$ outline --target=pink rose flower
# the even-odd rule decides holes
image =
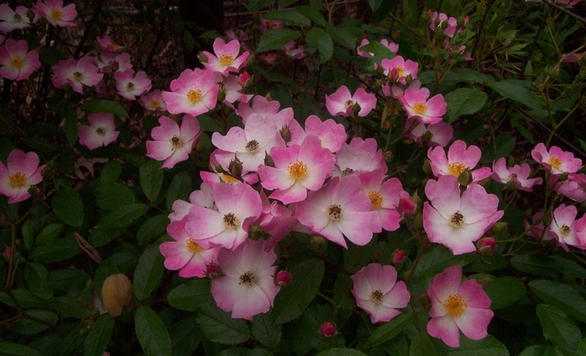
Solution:
[[[41,172],[45,165],[39,166],[39,158],[37,154],[33,152],[25,153],[21,150],[15,149],[8,156],[6,166],[0,161],[0,194],[7,196],[9,198],[8,203],[16,203],[28,199],[30,196],[29,189],[36,184],[40,183],[43,179],[41,175]]]

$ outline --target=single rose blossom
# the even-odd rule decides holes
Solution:
[[[520,166],[516,165],[507,169],[505,157],[501,157],[493,163],[493,172],[491,176],[495,181],[505,184],[510,182],[514,184],[517,189],[529,192],[531,192],[534,185],[540,185],[543,181],[541,177],[533,178],[529,178],[531,171],[529,164],[525,163]]]
[[[75,92],[82,94],[83,92],[83,86],[94,87],[100,82],[103,77],[104,73],[99,73],[98,68],[95,64],[95,58],[87,56],[84,56],[78,60],[72,59],[61,60],[57,65],[53,67],[53,74],[51,81],[56,88],[62,88],[65,84],[69,84]]]
[[[105,34],[105,35],[101,37],[97,36],[96,40],[102,49],[109,52],[118,52],[123,51],[124,47],[117,44],[117,43],[113,42],[109,35]]]
[[[480,148],[474,145],[467,146],[465,142],[461,140],[457,140],[449,147],[447,155],[443,147],[429,148],[427,155],[430,161],[432,171],[435,177],[439,177],[446,175],[452,175],[458,177],[465,172],[470,172],[473,182],[477,182],[490,176],[491,172],[490,167],[483,167],[473,170],[479,162],[482,154]]]
[[[5,43],[0,48],[0,77],[18,81],[28,78],[33,72],[40,68],[39,53],[34,50],[28,51],[28,43],[24,40],[20,40],[16,41],[12,39],[7,39]]]
[[[326,95],[325,104],[328,111],[331,115],[336,115],[347,116],[356,115],[360,117],[366,117],[376,106],[377,100],[375,95],[367,92],[361,88],[357,89],[353,95],[346,86],[342,86],[330,95]]]
[[[425,144],[431,147],[445,147],[448,143],[452,141],[454,129],[451,125],[442,121],[435,124],[424,124],[416,119],[412,118],[406,120],[405,127],[405,137],[413,140],[419,144]]]
[[[557,175],[565,173],[575,173],[582,168],[582,162],[580,158],[575,158],[573,153],[564,151],[559,147],[553,145],[548,151],[544,143],[538,143],[531,152],[531,155],[534,160],[542,165],[549,170],[552,174]]]
[[[162,111],[166,110],[166,106],[160,90],[157,89],[141,96],[140,101],[145,109],[152,111]]]
[[[420,87],[421,83],[417,80],[412,82],[410,86],[401,94],[399,94],[395,97],[403,104],[403,109],[407,112],[408,118],[415,118],[426,124],[434,124],[442,121],[442,116],[446,113],[447,105],[442,94],[437,94],[429,99],[430,93],[429,89]]]
[[[586,200],[586,174],[580,173],[569,173],[566,180],[560,180],[558,176],[551,177],[549,183],[552,187],[554,191],[576,202],[580,203]]]
[[[211,293],[219,308],[227,312],[231,312],[231,317],[251,320],[255,315],[268,312],[273,305],[274,300],[280,288],[275,282],[275,276],[277,268],[274,264],[278,258],[273,250],[265,251],[263,240],[256,240],[247,239],[236,250],[221,249],[218,255],[217,262],[224,276],[213,279],[211,285]]]
[[[63,6],[63,0],[46,0],[44,1],[38,0],[36,4],[35,11],[49,22],[52,26],[65,27],[72,27],[77,25],[73,21],[77,16],[76,5],[72,3],[66,6]]]
[[[114,73],[114,77],[116,82],[116,89],[119,95],[129,100],[135,100],[137,96],[139,96],[151,89],[151,81],[145,72],[141,71],[135,74],[132,70],[127,70],[122,72],[120,71]]]
[[[178,163],[187,160],[195,144],[201,133],[201,129],[197,118],[190,115],[184,115],[180,127],[176,121],[166,116],[161,116],[159,119],[160,126],[154,127],[151,133],[154,141],[146,141],[147,156],[159,161],[164,161],[162,168],[172,168]]]
[[[120,133],[116,128],[113,115],[105,113],[92,113],[88,115],[89,125],[79,125],[78,130],[79,142],[91,150],[95,149],[101,146],[106,146],[115,141]]]
[[[215,81],[213,72],[209,70],[203,70],[197,67],[195,70],[185,69],[178,78],[171,81],[170,87],[171,91],[163,91],[162,95],[166,105],[167,110],[172,114],[188,114],[193,116],[197,116],[205,113],[215,108],[217,101],[217,95],[219,90],[219,86]]]
[[[460,346],[460,331],[471,340],[480,340],[487,336],[488,325],[495,314],[490,308],[491,300],[478,282],[472,278],[462,283],[462,266],[452,266],[447,268],[441,273],[435,276],[427,292],[431,303],[431,309],[429,313],[431,319],[427,325],[427,330],[430,336],[442,339],[445,344],[455,348]]]
[[[213,44],[214,54],[207,51],[203,51],[203,54],[207,57],[207,61],[203,62],[205,68],[213,72],[222,74],[223,76],[227,76],[231,72],[239,72],[244,66],[251,52],[247,51],[239,55],[241,46],[239,41],[235,39],[227,43],[221,38],[219,37],[215,39]]]
[[[578,213],[577,208],[573,205],[560,204],[551,214],[551,223],[547,228],[545,232],[546,239],[554,239],[567,253],[569,250],[568,245],[580,248],[581,249],[586,249],[586,232],[585,228],[586,224],[586,215],[579,219],[576,219]]]
[[[393,266],[387,265],[383,266],[377,263],[370,263],[351,276],[354,286],[351,291],[356,300],[357,306],[366,311],[370,316],[372,323],[387,322],[401,313],[396,309],[406,307],[410,299],[410,295],[404,281],[397,281],[397,271]]]
[[[29,190],[33,186],[39,183],[43,180],[41,172],[45,165],[39,165],[39,156],[33,152],[26,153],[18,149],[14,149],[8,156],[6,165],[0,161],[0,194],[7,196],[10,204],[19,202],[27,199],[31,196]]]
[[[8,4],[0,4],[0,31],[6,34],[12,31],[17,29],[21,30],[30,27],[30,20],[28,16],[28,8],[21,6],[17,6],[13,11]]]

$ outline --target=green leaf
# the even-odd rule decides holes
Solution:
[[[12,289],[11,291],[12,295],[17,301],[19,305],[23,308],[30,308],[40,306],[47,302],[46,301],[36,296],[26,289]],[[0,292],[0,302],[5,304],[9,306],[16,307],[13,301],[6,292]]]
[[[136,238],[139,245],[143,244],[148,240],[153,239],[158,237],[164,233],[169,222],[169,218],[165,215],[157,215],[150,218],[141,225],[137,232]]]
[[[116,116],[128,118],[129,117],[124,108],[119,104],[113,101],[104,99],[91,99],[84,102],[83,105],[84,110],[89,113],[106,113],[111,114]]]
[[[308,31],[305,38],[308,45],[316,49],[318,53],[318,59],[317,63],[320,64],[325,62],[331,59],[333,54],[333,44],[332,39],[328,33],[324,30],[320,28],[314,27]]]
[[[276,324],[282,324],[290,321],[300,316],[305,309],[313,299],[318,290],[324,275],[325,269],[323,261],[316,259],[311,259],[294,266],[291,270],[292,281],[287,287],[282,288],[275,298],[274,306],[270,313],[275,320]]]
[[[488,96],[483,91],[473,88],[459,88],[453,91],[452,91],[445,95],[445,100],[447,104],[447,118],[449,123],[454,122],[459,116],[473,114],[480,110],[486,103]]]
[[[155,200],[158,196],[163,182],[164,176],[164,172],[160,168],[162,164],[161,161],[149,160],[139,169],[139,173],[140,183],[142,189],[145,195],[151,202]]]
[[[78,122],[77,118],[75,116],[71,117],[68,117],[65,119],[64,128],[67,139],[70,146],[74,146],[78,139]]]
[[[333,26],[329,26],[325,28],[327,32],[331,37],[331,38],[345,47],[349,49],[355,50],[357,44],[358,36],[350,30],[346,28],[342,27]]]
[[[32,221],[29,217],[24,223],[22,227],[22,233],[24,244],[25,247],[29,250],[31,250],[33,245],[34,239],[34,230]]]
[[[137,203],[135,204],[125,205],[111,211],[106,216],[101,219],[97,225],[97,228],[105,229],[122,227],[127,225],[133,222],[147,212],[149,208],[147,205]]]
[[[62,356],[74,354],[74,350],[75,350],[83,343],[84,339],[84,335],[80,332],[80,328],[75,328],[71,331],[63,338],[59,348],[59,355]]]
[[[209,305],[211,301],[210,284],[209,280],[205,279],[196,279],[185,283],[181,284],[169,292],[167,296],[167,302],[173,307],[180,310],[189,311],[194,311],[203,306]]]
[[[266,312],[255,316],[251,324],[251,328],[252,336],[257,340],[264,345],[271,347],[276,347],[279,345],[282,335],[282,325],[276,325]]]
[[[140,257],[137,264],[134,275],[133,282],[134,295],[141,301],[147,298],[158,285],[162,279],[164,270],[163,261],[163,257],[159,251],[158,246],[145,250]]]
[[[562,271],[561,266],[557,262],[557,261],[549,257],[544,256],[524,255],[515,255],[510,261],[513,267],[521,272],[526,273],[540,275],[550,275],[558,273]]]
[[[171,355],[171,342],[169,334],[165,326],[159,316],[147,306],[139,306],[135,315],[135,328],[137,337],[146,355],[160,356]]]
[[[256,11],[262,9],[270,4],[271,4],[275,1],[273,0],[250,0],[247,5],[248,11]]]
[[[120,229],[104,229],[96,228],[92,229],[88,238],[88,242],[94,247],[99,247],[107,244],[119,237],[121,233]]]
[[[109,160],[102,168],[99,179],[101,183],[113,182],[117,180],[120,176],[122,167],[120,162],[116,160]]]
[[[409,313],[403,313],[380,326],[376,328],[376,329],[371,335],[364,346],[364,347],[369,348],[379,345],[388,341],[392,339],[402,331],[409,325],[410,325],[413,319],[413,314]]]
[[[66,238],[58,238],[40,245],[33,250],[31,254],[31,258],[36,261],[42,263],[51,263],[65,260],[74,256],[80,252],[80,247],[72,237]]]
[[[554,305],[562,311],[570,316],[583,322],[586,322],[586,300],[576,291],[568,285],[548,280],[534,280],[529,283],[529,286],[536,295],[547,304]]]
[[[461,342],[460,347],[456,350],[451,349],[447,356],[508,356],[509,353],[505,345],[490,335],[480,340],[471,340],[465,337],[461,337]]]
[[[283,28],[276,29],[272,29],[265,32],[261,37],[258,45],[256,49],[255,53],[260,53],[272,50],[279,50],[286,44],[290,41],[298,38],[302,35],[299,31]]]
[[[546,304],[541,304],[537,306],[537,317],[538,317],[542,327],[544,337],[558,347],[565,347],[574,350],[576,349],[581,339],[581,333],[579,329],[573,321],[569,319],[567,315],[562,311],[553,306]]]
[[[484,164],[490,165],[495,159],[502,157],[508,157],[515,147],[516,142],[516,138],[513,136],[499,136],[495,138],[494,146],[496,147],[496,151],[488,147],[484,151],[481,161]]]
[[[49,283],[49,273],[46,267],[42,264],[33,262],[26,264],[24,273],[28,288],[32,294],[40,298],[45,299],[49,299],[53,297],[53,291]]]
[[[27,310],[26,313],[31,316],[37,319],[41,319],[45,321],[45,324],[28,318],[23,319],[11,330],[19,334],[24,335],[34,335],[39,333],[49,328],[51,323],[56,323],[59,319],[57,315],[53,312],[46,310],[37,309],[33,310]]]
[[[494,310],[506,307],[512,304],[525,295],[525,286],[519,279],[511,276],[506,276],[500,277],[491,280],[485,288],[485,291],[491,300],[491,309]]]
[[[39,352],[25,345],[8,342],[0,342],[0,356],[43,356]]]
[[[186,356],[193,355],[195,350],[201,341],[202,335],[197,325],[196,318],[194,317],[190,317],[179,321],[174,321],[169,330],[172,346],[172,356]]]
[[[261,17],[267,20],[277,20],[282,22],[286,25],[290,25],[309,26],[311,23],[307,17],[295,10],[279,10],[277,11],[271,11],[264,14]]]
[[[305,16],[320,26],[325,27],[329,24],[328,23],[327,21],[324,17],[319,10],[320,9],[313,6],[309,6],[305,5],[307,6],[300,6],[296,8],[296,12],[297,11]]]
[[[35,245],[40,245],[45,243],[52,242],[61,232],[66,224],[58,223],[53,223],[55,224],[50,224],[45,227],[38,235],[35,241]]]
[[[439,355],[438,351],[427,334],[422,334],[418,334],[412,339],[411,344],[409,351],[409,356],[434,356]]]
[[[346,348],[332,348],[321,352],[316,356],[367,356],[367,354],[357,350]]]
[[[250,331],[246,322],[241,319],[234,319],[227,313],[214,306],[208,306],[210,305],[200,308],[200,312],[196,317],[197,324],[204,335],[209,341],[224,344],[237,344],[245,342],[250,338]]]
[[[176,174],[171,181],[167,192],[166,199],[166,205],[168,210],[172,211],[172,205],[175,200],[181,199],[185,199],[191,191],[191,187],[192,179],[190,175],[186,172],[183,171]]]
[[[71,226],[78,227],[83,223],[84,217],[84,210],[83,203],[79,194],[75,189],[65,186],[59,186],[51,203],[56,216],[62,221]]]
[[[109,314],[104,314],[99,317],[87,335],[84,341],[84,356],[101,356],[108,346],[114,326],[114,318]]]
[[[447,267],[455,265],[463,265],[473,257],[464,255],[454,256],[448,249],[441,245],[433,244],[423,252],[419,262],[413,274],[413,277],[409,288],[411,293],[421,293],[427,290],[427,284],[434,276],[440,273]]]
[[[502,81],[487,83],[487,85],[504,97],[518,102],[534,110],[541,116],[546,115],[546,112],[543,108],[543,104],[542,100],[531,92],[531,82],[523,80],[511,80]]]
[[[135,203],[135,196],[131,190],[126,186],[122,184],[114,182],[107,182],[97,187],[95,192],[97,206],[104,210],[111,210],[125,205],[129,205]]]

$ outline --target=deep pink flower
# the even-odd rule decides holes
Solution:
[[[113,115],[105,113],[92,113],[88,115],[89,125],[79,125],[78,127],[79,143],[85,146],[92,150],[101,146],[106,146],[115,141],[119,135],[119,131],[116,131],[116,128]]]
[[[429,89],[420,87],[419,81],[414,81],[402,94],[398,94],[396,97],[403,105],[404,110],[407,112],[408,118],[416,118],[425,124],[433,124],[442,121],[442,116],[446,113],[447,105],[442,94],[437,94],[429,99],[430,93]]]
[[[450,249],[454,255],[472,252],[476,250],[474,242],[481,238],[503,215],[504,211],[498,209],[499,200],[496,195],[488,194],[483,187],[475,183],[470,184],[461,195],[457,178],[451,175],[440,176],[437,181],[429,180],[425,187],[425,193],[430,202],[424,202],[423,215],[423,225],[430,242],[439,243]]]
[[[119,95],[129,100],[135,100],[137,96],[139,96],[151,89],[151,81],[145,72],[141,71],[135,74],[132,70],[127,70],[123,72],[119,71],[113,74],[116,82],[116,89]]]
[[[0,32],[8,33],[16,29],[22,29],[30,27],[30,20],[27,13],[29,9],[23,6],[17,6],[15,10],[12,10],[8,4],[0,4]]]
[[[405,60],[402,56],[397,55],[391,59],[384,58],[381,62],[381,66],[383,69],[383,74],[388,78],[390,82],[396,82],[400,83],[404,85],[407,83],[407,78],[416,79],[418,74],[418,62],[413,61],[409,60]]]
[[[564,204],[560,204],[553,212],[551,216],[551,223],[546,230],[546,239],[554,239],[566,252],[569,251],[568,245],[585,249],[586,247],[586,231],[583,229],[586,224],[586,215],[580,219],[576,219],[578,212],[576,207],[572,205],[567,206]]]
[[[34,50],[28,51],[28,43],[24,40],[19,40],[7,39],[4,45],[0,46],[0,73],[0,77],[17,81],[28,78],[34,71],[40,68],[39,56],[38,52]]]
[[[586,175],[581,173],[569,173],[566,180],[559,180],[558,176],[552,177],[549,182],[553,189],[560,194],[576,202],[580,203],[586,200]]]
[[[332,322],[323,322],[320,327],[320,331],[323,336],[328,337],[336,336],[337,332],[336,324]]]
[[[445,150],[441,147],[429,148],[427,155],[430,161],[432,171],[435,177],[439,177],[445,175],[452,175],[456,178],[466,171],[471,172],[474,183],[490,176],[491,172],[490,167],[482,167],[473,171],[475,166],[479,163],[481,156],[481,152],[480,148],[474,145],[467,146],[465,142],[461,140],[457,140],[449,147],[447,156]]]
[[[91,87],[98,85],[104,75],[99,72],[93,57],[85,56],[78,60],[72,59],[61,60],[53,69],[53,77],[51,78],[53,85],[57,88],[62,88],[65,84],[69,84],[75,92],[83,93],[83,85]]]
[[[63,0],[45,0],[45,2],[38,0],[37,5],[36,3],[35,11],[49,22],[52,26],[67,27],[77,26],[73,21],[77,16],[76,6],[73,3],[63,7]]]
[[[177,79],[172,80],[170,86],[171,92],[163,91],[162,95],[165,102],[167,110],[172,114],[179,114],[183,113],[195,116],[203,114],[215,108],[219,89],[219,85],[215,82],[214,75],[212,71],[196,68],[195,70],[185,69]]]
[[[155,111],[164,111],[166,108],[165,103],[163,99],[162,94],[160,90],[157,89],[141,96],[140,100],[144,108],[148,110]]]
[[[180,128],[176,121],[166,116],[161,116],[159,119],[160,126],[153,128],[151,135],[155,141],[147,141],[146,144],[147,151],[146,155],[156,160],[164,161],[162,168],[173,168],[175,164],[187,160],[195,144],[201,133],[201,129],[197,118],[190,115],[184,115]]]
[[[435,147],[437,146],[444,147],[453,139],[453,127],[449,124],[442,121],[435,124],[429,124],[427,125],[422,123],[416,119],[412,118],[406,120],[405,127],[405,136],[420,144],[425,144],[431,147]]]
[[[427,293],[431,301],[430,320],[427,325],[427,330],[430,336],[441,338],[444,343],[452,347],[460,347],[460,329],[467,338],[474,340],[480,340],[487,336],[487,327],[495,313],[490,308],[491,300],[474,278],[461,283],[462,275],[462,266],[452,266],[447,268],[441,273],[435,276],[431,283]]]
[[[223,249],[219,252],[217,260],[223,275],[212,280],[211,293],[219,308],[227,312],[231,312],[232,318],[241,318],[251,320],[255,315],[269,311],[280,288],[275,282],[275,276],[277,267],[272,265],[276,262],[277,256],[273,250],[266,251],[262,240],[256,240],[246,239],[239,247],[234,250]]]
[[[448,17],[445,13],[431,12],[431,10],[427,10],[431,15],[431,22],[429,28],[434,31],[438,28],[442,29],[446,36],[452,38],[456,33],[462,31],[458,28],[457,19],[453,17]],[[446,22],[447,26],[441,25]]]
[[[16,203],[27,199],[31,196],[29,192],[30,187],[41,182],[42,180],[41,172],[45,165],[39,166],[39,158],[37,154],[33,152],[26,153],[15,148],[8,156],[6,166],[0,161],[0,194],[6,195],[9,198],[8,203]]]
[[[357,54],[362,57],[366,58],[370,58],[374,56],[374,53],[368,52],[363,51],[362,48],[370,43],[369,39],[363,38],[359,46],[357,48]],[[399,45],[393,42],[386,39],[381,39],[379,43],[386,47],[393,53],[397,53],[398,49],[399,49]],[[376,67],[376,62],[375,65]]]
[[[267,249],[272,249],[298,224],[298,220],[293,214],[293,209],[280,204],[276,201],[270,202],[264,193],[260,195],[263,202],[262,213],[258,220],[258,224],[269,236],[264,247]]]
[[[295,203],[303,200],[307,197],[307,191],[315,191],[321,188],[327,178],[331,176],[335,161],[334,155],[327,148],[322,148],[318,138],[314,136],[308,136],[301,145],[294,145],[287,147],[273,147],[270,151],[270,155],[275,165],[274,167],[263,165],[258,166],[258,173],[263,187],[269,190],[273,190],[269,198],[277,199],[285,204]]]
[[[529,178],[531,171],[529,164],[525,163],[520,166],[516,165],[507,169],[505,157],[502,157],[493,163],[493,172],[491,176],[494,180],[506,184],[511,182],[520,190],[531,192],[534,185],[540,185],[543,181],[541,177],[533,178]]]
[[[246,125],[249,117],[254,116],[260,116],[267,125],[274,127],[277,132],[285,126],[289,125],[294,119],[293,109],[289,107],[279,110],[280,106],[279,102],[275,100],[269,100],[263,96],[259,95],[255,95],[252,99],[252,104],[244,103],[245,102],[239,103],[236,113],[242,118],[242,123]]]
[[[247,240],[251,224],[258,219],[262,211],[262,202],[259,193],[246,183],[232,185],[225,183],[217,183],[212,186],[212,193],[216,210],[198,206],[194,206],[190,209],[186,226],[186,231],[199,244],[205,248],[220,246],[233,250]]]
[[[239,56],[240,50],[240,42],[236,39],[227,43],[221,38],[219,37],[215,39],[213,44],[214,54],[204,50],[203,53],[207,58],[207,62],[204,60],[204,66],[209,70],[226,76],[231,72],[238,72],[243,68],[250,53],[248,50]]]
[[[179,221],[173,221],[168,225],[167,230],[168,235],[172,237],[175,241],[164,241],[159,247],[160,253],[165,257],[164,266],[170,270],[179,270],[179,276],[185,278],[197,277],[202,278],[207,275],[207,265],[215,263],[220,247],[213,247],[209,249],[205,249],[189,236],[185,229],[186,218]]]
[[[549,151],[547,149],[543,143],[538,143],[531,152],[532,158],[549,170],[552,174],[556,175],[564,173],[576,173],[582,166],[582,162],[580,158],[575,158],[573,153],[565,151],[556,146],[552,146]]]
[[[372,323],[387,322],[401,313],[396,309],[406,307],[410,299],[410,295],[404,281],[397,281],[397,271],[393,266],[387,265],[383,266],[377,263],[370,263],[351,276],[354,286],[351,291],[356,300],[357,306],[366,311],[370,316]]]
[[[347,248],[347,244],[344,238],[345,235],[352,243],[361,246],[370,242],[373,236],[373,221],[376,217],[377,212],[371,210],[372,204],[369,198],[361,192],[362,184],[357,176],[352,175],[341,178],[333,178],[318,191],[310,192],[307,199],[298,203],[296,207],[296,215],[300,222],[314,232],[337,244]]]
[[[123,51],[124,47],[117,44],[117,43],[113,42],[109,35],[106,34],[102,37],[97,36],[96,40],[103,50],[110,52],[118,52]]]
[[[376,106],[377,100],[375,95],[371,93],[367,93],[364,89],[360,88],[357,89],[353,95],[346,86],[342,86],[331,95],[326,95],[326,100],[325,104],[327,109],[331,115],[349,116],[354,115],[361,117],[367,116]],[[357,104],[358,109],[354,108]]]
[[[382,170],[385,174],[388,168],[383,159],[382,150],[378,148],[378,144],[374,138],[363,139],[359,137],[354,137],[350,143],[351,144],[346,144],[338,151],[336,163],[337,167],[334,175],[340,175],[344,176],[356,173],[369,172],[377,170]]]
[[[346,130],[342,124],[338,124],[333,119],[329,119],[322,121],[317,115],[310,115],[305,122],[305,131],[300,125],[297,120],[292,120],[288,126],[291,136],[291,141],[288,142],[289,145],[294,144],[301,144],[307,136],[312,135],[318,137],[322,147],[326,148],[334,153],[340,150],[346,142],[348,136]]]

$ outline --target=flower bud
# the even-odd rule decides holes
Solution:
[[[288,271],[284,270],[282,270],[278,272],[277,277],[277,284],[281,287],[288,286],[291,281],[291,275]]]
[[[327,240],[323,237],[319,235],[315,234],[311,234],[313,235],[310,235],[310,246],[314,251],[318,252],[322,252],[326,250],[327,248]]]
[[[242,162],[235,156],[233,160],[231,160],[228,167],[229,173],[233,176],[237,178],[241,177],[242,172],[243,168]]]
[[[271,156],[266,152],[265,151],[264,165],[268,166],[269,167],[275,167],[275,164]]]
[[[503,231],[507,228],[508,224],[507,222],[498,222],[494,224],[492,230],[497,234]]]
[[[221,275],[221,271],[218,265],[213,263],[206,265],[206,274],[209,278],[213,279],[218,277]]]
[[[279,131],[279,132],[285,143],[289,143],[291,140],[292,139],[290,129],[288,125],[284,125]]]
[[[239,83],[242,87],[246,87],[252,83],[253,78],[252,74],[251,76],[248,72],[243,72],[239,77]]]
[[[387,151],[383,154],[383,158],[386,164],[392,162],[393,155],[391,151]]]
[[[496,248],[496,241],[494,238],[490,237],[485,237],[478,240],[477,244],[477,248],[478,252],[482,255],[488,256],[493,254]]]
[[[394,265],[398,265],[402,263],[405,259],[405,254],[404,250],[402,250],[398,249],[393,252],[391,256],[391,263]]]
[[[337,332],[335,323],[331,322],[323,322],[320,328],[321,333],[326,337],[330,337],[334,336]]]
[[[416,204],[412,201],[409,199],[405,198],[401,198],[399,201],[398,208],[398,212],[403,215],[411,215],[415,213],[416,208]]]
[[[102,302],[107,311],[114,317],[120,316],[124,307],[130,307],[133,301],[134,296],[133,293],[133,287],[132,283],[127,276],[121,273],[117,273],[106,278],[102,287]]]
[[[198,56],[199,61],[203,64],[203,63],[207,63],[209,60],[207,56],[202,52],[200,52]]]

